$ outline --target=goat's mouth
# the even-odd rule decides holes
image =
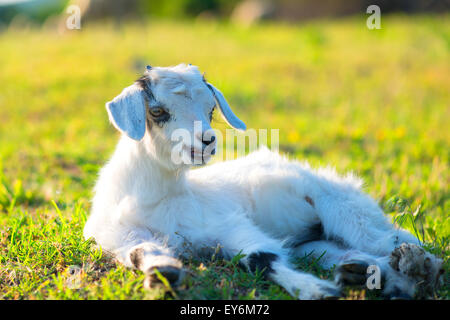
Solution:
[[[200,165],[205,164],[210,160],[211,156],[215,154],[215,149],[211,150],[211,152],[205,149],[201,150],[199,150],[195,148],[191,148],[190,151],[190,153],[192,164],[196,165]]]
[[[208,148],[200,149],[193,147],[184,146],[183,151],[185,155],[184,160],[186,164],[195,165],[203,165],[207,163],[215,153],[217,149],[207,150],[211,148]]]

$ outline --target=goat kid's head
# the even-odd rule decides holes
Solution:
[[[144,75],[132,85],[126,88],[116,97],[106,105],[110,120],[121,133],[136,141],[143,144],[147,153],[157,159],[169,169],[176,169],[192,165],[206,163],[215,152],[216,144],[215,134],[210,124],[216,105],[229,125],[239,130],[245,130],[246,126],[233,112],[221,92],[212,85],[206,81],[196,66],[180,64],[174,67],[148,67]]]

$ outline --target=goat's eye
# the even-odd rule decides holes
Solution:
[[[151,115],[155,117],[160,117],[166,113],[166,112],[163,108],[159,107],[154,107],[156,108],[152,108],[149,110]]]

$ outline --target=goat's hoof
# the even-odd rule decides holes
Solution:
[[[413,279],[416,284],[416,297],[423,298],[430,296],[439,288],[442,283],[442,275],[444,271],[442,267],[442,260],[427,252],[421,247],[417,245],[408,243],[403,243],[391,253],[389,265],[397,272],[411,279]]]
[[[336,283],[343,286],[348,285],[363,285],[366,283],[367,275],[367,269],[370,265],[366,262],[361,260],[350,260],[342,262],[336,269],[335,274]]]
[[[437,258],[431,254],[426,252],[423,248],[414,244],[403,243],[392,252],[390,258],[390,264],[393,269],[410,277],[417,278],[421,280],[436,280],[436,276],[440,276],[440,271],[442,264],[442,260]]]
[[[349,272],[361,274],[365,274],[367,273],[367,269],[370,265],[368,263],[362,260],[358,260],[355,259],[346,261],[340,265],[341,268]]]
[[[156,267],[152,268],[146,272],[146,277],[144,281],[144,287],[148,289],[153,287],[156,284],[162,283],[161,279],[158,276],[155,270],[156,268],[162,276],[168,281],[171,286],[177,285],[183,277],[183,273],[182,269],[177,267],[171,266],[165,266],[161,267]]]

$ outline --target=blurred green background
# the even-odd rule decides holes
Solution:
[[[104,104],[139,77],[146,65],[165,66],[186,63],[197,65],[224,94],[238,115],[250,128],[280,129],[280,151],[296,159],[309,161],[314,165],[333,165],[342,173],[352,171],[364,178],[367,190],[398,223],[418,234],[432,252],[447,260],[450,237],[449,211],[450,101],[450,24],[447,1],[378,1],[381,8],[381,30],[369,30],[366,26],[368,1],[263,1],[187,0],[165,1],[28,1],[18,2],[0,1],[0,230],[0,298],[12,299],[49,298],[174,298],[173,291],[144,292],[140,286],[142,274],[117,266],[82,239],[82,228],[90,207],[89,201],[98,171],[113,151],[118,135],[108,121]],[[183,298],[290,298],[283,290],[273,285],[268,287],[257,278],[247,278],[232,266],[190,261],[191,276],[175,296]],[[73,290],[64,281],[65,271],[71,264],[86,267],[81,289]],[[81,30],[67,30],[65,7],[71,4],[79,5],[82,13]],[[444,287],[437,298],[449,298],[447,262]],[[216,117],[212,126],[224,131],[227,127],[220,117]],[[331,277],[326,271],[313,269],[323,277]]]

